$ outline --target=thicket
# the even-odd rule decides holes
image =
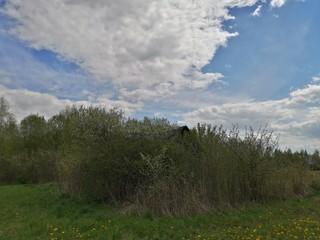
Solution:
[[[0,182],[14,183],[58,182],[64,191],[74,197],[88,198],[103,202],[115,204],[128,209],[143,210],[147,209],[160,213],[184,213],[211,211],[217,207],[235,205],[253,201],[259,202],[274,199],[283,199],[308,192],[307,172],[310,168],[314,170],[319,169],[320,159],[318,151],[311,155],[304,151],[292,153],[290,149],[284,151],[278,150],[278,139],[266,128],[255,130],[249,128],[242,133],[236,126],[230,130],[207,124],[199,124],[189,131],[181,132],[178,126],[165,119],[151,118],[146,117],[142,120],[126,118],[121,110],[113,109],[109,110],[99,107],[69,107],[47,120],[36,114],[29,115],[18,124],[9,110],[9,103],[2,97],[0,101]]]

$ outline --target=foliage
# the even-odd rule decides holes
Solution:
[[[48,120],[36,114],[29,115],[16,125],[8,104],[3,97],[1,101],[2,134],[0,138],[1,149],[0,162],[0,182],[17,182],[21,183],[58,182],[67,194],[77,198],[92,199],[96,201],[110,203],[130,209],[170,214],[188,214],[194,212],[212,212],[215,208],[232,206],[249,202],[260,202],[276,199],[283,199],[306,193],[310,190],[306,173],[309,167],[316,170],[319,164],[319,152],[309,155],[304,151],[292,153],[291,150],[282,151],[278,149],[278,139],[265,127],[254,131],[251,127],[242,133],[236,125],[228,131],[218,126],[199,124],[191,130],[186,131],[165,119],[147,118],[140,120],[126,118],[121,110],[98,107],[68,107]]]
[[[10,107],[8,101],[4,97],[0,97],[0,181],[11,181],[12,177],[12,171],[14,171],[15,166],[9,159],[14,153],[16,141],[17,141],[17,129],[16,122],[14,116],[10,111]]]
[[[320,170],[320,154],[318,150],[315,150],[313,154],[311,155],[310,160],[310,166],[312,170]]]

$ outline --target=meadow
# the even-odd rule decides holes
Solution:
[[[96,203],[89,200],[75,200],[62,193],[57,184],[40,184],[38,185],[6,185],[0,186],[0,239],[26,240],[35,239],[63,240],[74,239],[249,239],[259,240],[268,239],[320,239],[320,193],[313,193],[305,197],[298,197],[284,201],[273,201],[266,203],[253,203],[226,208],[217,208],[213,214],[194,214],[182,216],[157,215],[150,211],[140,212],[126,212],[121,208]]]

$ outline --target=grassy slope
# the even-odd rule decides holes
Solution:
[[[129,215],[121,214],[117,209],[96,204],[72,200],[58,193],[56,185],[13,185],[9,186],[0,186],[0,239],[49,239],[53,240],[62,239],[180,239],[296,239],[320,239],[320,195],[316,194],[305,198],[281,202],[275,202],[267,204],[253,204],[248,207],[223,211],[219,211],[214,215],[198,215],[183,217],[154,217],[151,213],[147,212],[141,216],[133,214]]]

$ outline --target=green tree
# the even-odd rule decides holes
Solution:
[[[36,114],[31,114],[23,119],[20,123],[19,128],[20,143],[19,158],[19,167],[17,170],[19,177],[18,182],[29,182],[33,183],[54,181],[56,178],[56,169],[57,163],[56,152],[52,148],[53,144],[50,135],[50,130],[49,125],[45,118]]]
[[[10,112],[10,108],[9,103],[4,97],[0,97],[0,181],[11,181],[11,176],[12,164],[9,159],[11,158],[16,145],[15,142],[17,136],[16,132],[17,128],[15,119],[14,115]]]
[[[311,156],[311,166],[312,170],[320,170],[320,155],[318,150],[315,150],[313,154]]]
[[[2,96],[1,98],[0,96],[0,136],[3,136],[6,132],[14,127],[16,121],[14,116],[13,113],[10,112],[10,106],[8,101]]]
[[[23,119],[20,124],[20,134],[23,142],[23,146],[26,151],[30,154],[33,152],[37,152],[41,150],[45,150],[48,146],[48,142],[47,135],[48,132],[47,123],[44,117],[37,114],[31,114]]]

